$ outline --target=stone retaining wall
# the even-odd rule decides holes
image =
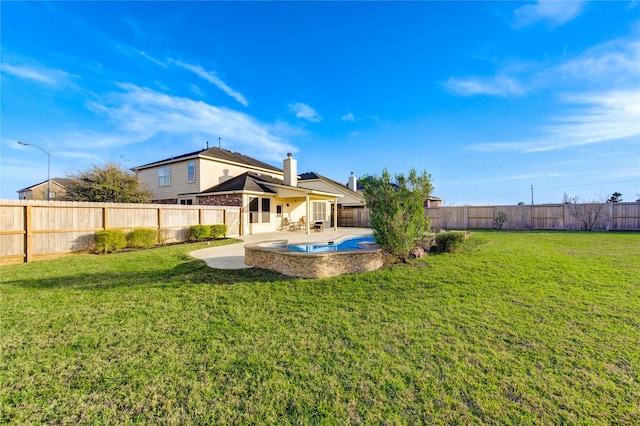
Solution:
[[[383,266],[383,251],[378,247],[346,251],[319,252],[311,253],[291,251],[286,248],[287,244],[286,240],[261,243],[254,243],[245,245],[245,265],[273,270],[289,276],[308,278],[319,278],[330,277],[348,273],[357,273],[376,270]]]

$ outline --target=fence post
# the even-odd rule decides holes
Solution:
[[[157,218],[158,230],[161,230],[162,228],[162,210],[159,206],[157,209]]]
[[[108,229],[108,224],[109,220],[108,215],[108,207],[104,206],[106,207],[103,207],[103,213],[102,217],[103,221],[103,229],[106,230]]]
[[[469,210],[468,206],[464,206],[463,213],[464,225],[464,229],[469,229]]]
[[[199,208],[199,223],[197,224],[201,225],[203,224],[204,212],[202,208]]]
[[[32,227],[32,206],[26,204],[24,211],[25,234],[25,238],[24,242],[25,246],[25,262],[30,262],[32,259],[32,248],[33,244]]]

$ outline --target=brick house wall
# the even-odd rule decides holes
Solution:
[[[211,195],[201,196],[197,197],[197,205],[223,206],[229,206],[242,207],[242,194],[219,194],[217,195]]]

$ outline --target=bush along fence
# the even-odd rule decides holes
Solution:
[[[0,264],[28,262],[63,255],[67,253],[92,250],[96,248],[96,233],[105,230],[122,230],[125,236],[125,244],[131,247],[147,245],[152,232],[160,243],[166,243],[186,241],[190,238],[190,228],[195,225],[207,225],[212,233],[211,225],[224,225],[227,237],[240,235],[240,207],[231,207],[146,204],[97,203],[75,202],[8,200],[0,200]]]
[[[430,216],[433,229],[498,229],[521,230],[573,230],[640,231],[640,203],[608,203],[561,204],[504,206],[480,206],[436,207],[426,208],[424,213]]]

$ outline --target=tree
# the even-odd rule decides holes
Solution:
[[[430,220],[425,214],[423,204],[432,191],[431,176],[424,171],[420,174],[413,167],[407,177],[402,174],[395,175],[393,182],[387,169],[384,169],[381,176],[365,176],[359,180],[364,189],[364,195],[367,206],[370,210],[370,219],[374,237],[383,249],[400,259],[406,261],[414,247],[424,239],[425,233],[430,229]]]
[[[106,202],[123,203],[145,203],[150,202],[152,195],[144,183],[135,175],[116,162],[108,162],[102,166],[94,165],[92,168],[66,176],[72,181],[67,188],[65,199],[72,201]]]
[[[623,201],[621,197],[622,195],[622,194],[618,192],[614,192],[607,201],[614,203]]]
[[[441,228],[445,230],[449,228],[449,224],[451,221],[453,217],[454,213],[453,209],[445,207],[441,207],[438,211],[438,215],[439,221]]]
[[[573,204],[577,203],[577,198],[579,197],[571,197],[566,194],[568,193],[564,193],[563,195],[562,202],[564,204]]]
[[[586,203],[579,203],[579,197],[572,197],[572,203],[569,203],[569,212],[571,216],[575,218],[580,225],[581,229],[587,231],[592,231],[598,223],[600,221],[607,218],[606,210],[605,208],[606,204],[602,202],[587,201]]]
[[[497,212],[494,218],[494,228],[500,231],[503,227],[508,218],[506,212],[502,211],[501,212]]]

